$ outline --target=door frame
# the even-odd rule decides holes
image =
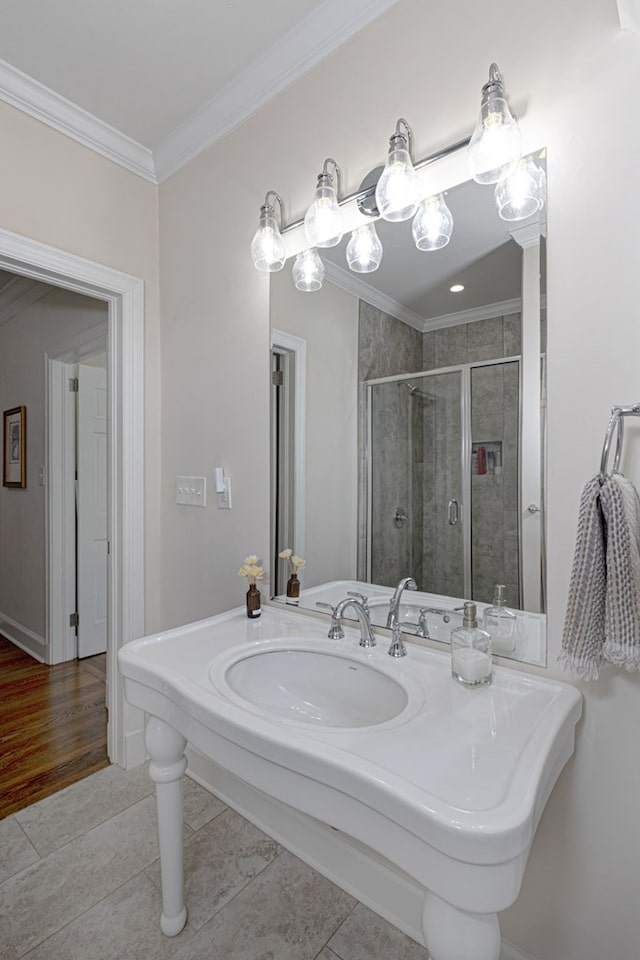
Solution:
[[[108,308],[107,344],[108,364],[108,500],[109,506],[108,535],[110,547],[109,558],[107,672],[108,710],[107,749],[110,761],[125,767],[133,766],[144,760],[143,713],[125,704],[122,681],[117,666],[117,653],[120,646],[144,634],[144,287],[141,279],[0,228],[0,268],[107,302]]]
[[[292,459],[293,463],[293,522],[295,534],[295,550],[301,556],[305,556],[306,534],[306,402],[307,380],[307,344],[306,340],[277,329],[271,329],[271,354],[275,351],[288,354],[293,367],[294,379],[293,404],[295,415],[291,439],[293,447]],[[271,517],[270,536],[274,540],[273,519]],[[270,546],[270,551],[273,555],[273,541]]]

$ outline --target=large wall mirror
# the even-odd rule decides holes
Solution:
[[[285,594],[287,564],[277,556],[286,547],[305,557],[300,605],[313,608],[318,601],[338,602],[348,588],[367,595],[374,607],[405,576],[415,577],[423,604],[441,612],[432,618],[429,637],[443,640],[459,622],[457,608],[466,599],[492,604],[496,584],[505,584],[507,605],[519,613],[521,640],[510,655],[529,662],[545,663],[544,448],[546,335],[545,230],[541,215],[515,222],[499,218],[492,188],[470,181],[451,188],[445,196],[455,224],[449,244],[436,251],[419,251],[412,238],[411,223],[375,222],[384,251],[380,268],[370,274],[349,271],[345,258],[346,236],[339,246],[319,251],[327,271],[322,289],[310,294],[295,290],[289,267],[271,276],[272,376],[271,438],[272,460],[272,584],[275,595]],[[535,154],[536,164],[544,166],[544,155]]]

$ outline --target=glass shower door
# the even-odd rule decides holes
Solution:
[[[368,580],[393,587],[404,576],[413,575],[421,590],[459,597],[464,596],[464,523],[462,477],[462,371],[454,371],[374,383],[369,386],[369,471]]]

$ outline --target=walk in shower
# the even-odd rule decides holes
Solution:
[[[360,514],[365,518],[362,565],[368,581],[394,586],[403,575],[412,574],[425,592],[491,602],[495,583],[506,583],[509,605],[522,606],[521,564],[519,526],[521,507],[519,493],[520,358],[503,359],[463,364],[433,371],[371,380],[365,384],[366,416],[363,457],[366,507]]]

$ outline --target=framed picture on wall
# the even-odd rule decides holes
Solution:
[[[26,488],[26,406],[20,406],[9,410],[4,411],[3,418],[4,422],[3,437],[3,485],[7,487]]]

